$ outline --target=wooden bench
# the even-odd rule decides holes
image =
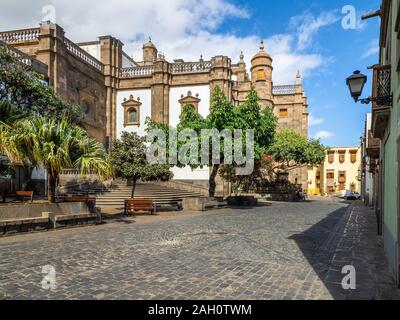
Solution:
[[[125,212],[124,210],[125,215],[130,215],[128,214],[133,212],[134,215],[137,211],[146,211],[151,213],[152,215],[156,213],[156,207],[153,201],[148,199],[128,199],[130,200],[125,200]]]
[[[14,198],[18,201],[24,201],[24,199],[28,199],[31,202],[33,202],[33,191],[16,191],[15,194],[11,194],[3,193],[2,196],[2,202],[5,203],[7,198]]]
[[[87,195],[72,195],[68,196],[65,196],[64,198],[64,202],[69,202],[67,203],[76,202],[83,202],[87,203],[90,210],[94,210],[96,205],[96,197]]]
[[[33,191],[16,191],[16,198],[17,200],[21,199],[21,201],[24,201],[24,199],[28,198],[30,202],[33,202]]]

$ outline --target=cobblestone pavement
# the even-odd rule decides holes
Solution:
[[[0,239],[0,299],[362,299],[399,298],[399,291],[394,288],[394,281],[388,272],[381,243],[375,232],[374,214],[357,203],[353,208],[336,200],[322,199],[307,203],[275,203],[251,209],[225,209],[203,213],[183,213],[154,217],[142,217],[125,219],[100,226],[24,235]],[[341,288],[342,266],[353,264],[357,271],[357,290],[347,292]],[[42,269],[46,265],[52,265],[56,271],[56,290],[42,290]]]

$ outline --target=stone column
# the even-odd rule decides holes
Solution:
[[[117,39],[110,36],[99,37],[101,56],[101,61],[104,65],[105,85],[107,88],[106,115],[106,136],[111,140],[116,139],[116,99],[119,77],[119,71],[122,66],[122,49],[123,43]]]
[[[67,98],[67,86],[66,67],[64,61],[65,53],[64,38],[65,32],[61,27],[48,21],[40,24],[39,46],[35,57],[48,65],[48,71],[49,85],[52,86],[57,93],[64,98]]]
[[[170,84],[169,63],[163,59],[157,60],[154,65],[153,82],[151,89],[152,91],[152,104],[151,115],[153,120],[167,124],[169,124],[169,98]]]
[[[210,76],[211,78],[210,83],[211,95],[213,90],[217,85],[221,88],[230,102],[232,99],[232,83],[231,78],[232,74],[231,63],[231,59],[225,56],[216,56],[211,59],[212,64]]]

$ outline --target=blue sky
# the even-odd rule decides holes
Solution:
[[[378,63],[379,18],[374,18],[363,22],[361,27],[355,30],[346,30],[342,28],[341,20],[320,28],[313,38],[312,45],[305,49],[307,53],[319,54],[325,58],[324,64],[312,71],[303,81],[309,101],[309,111],[312,117],[310,128],[310,136],[315,136],[318,132],[325,131],[334,135],[334,136],[321,139],[324,143],[331,146],[358,145],[363,131],[365,113],[370,110],[370,106],[355,104],[349,95],[345,80],[354,70],[358,69],[369,76],[368,85],[364,91],[366,97],[371,91],[371,73],[366,67]],[[335,12],[340,18],[343,5],[353,5],[358,15],[378,9],[381,1],[304,1],[300,0],[284,1],[240,1],[236,0],[235,3],[248,9],[251,15],[251,19],[230,20],[222,25],[220,32],[234,32],[244,36],[256,33],[262,38],[267,38],[274,34],[294,31],[289,26],[290,18],[303,14],[308,14],[317,17],[326,12]]]
[[[74,41],[86,41],[93,40],[102,35],[112,35],[120,39],[125,45],[124,50],[135,59],[140,60],[142,44],[151,36],[159,51],[163,52],[168,60],[182,58],[188,61],[197,61],[202,53],[205,59],[222,54],[232,58],[234,64],[243,50],[248,67],[252,56],[257,53],[260,40],[265,40],[266,50],[274,59],[274,84],[293,84],[298,69],[300,69],[309,103],[310,121],[310,137],[320,136],[324,144],[331,146],[358,145],[363,130],[365,114],[371,107],[354,103],[349,94],[344,80],[357,68],[369,76],[369,82],[364,92],[364,96],[370,95],[371,73],[365,68],[378,62],[379,17],[364,22],[358,21],[357,30],[344,30],[341,23],[343,5],[353,5],[359,18],[365,12],[378,10],[381,0],[330,0],[313,1],[299,0],[262,0],[255,1],[233,0],[97,0],[95,7],[92,0],[2,0],[2,9],[0,13],[0,30],[37,26],[40,21],[49,19],[49,12],[54,14],[54,21],[64,28],[67,37]],[[55,9],[49,11],[49,5]]]

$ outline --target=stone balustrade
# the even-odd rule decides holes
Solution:
[[[300,85],[282,85],[278,86],[273,86],[273,88],[272,90],[274,95],[281,95],[292,94],[296,93],[299,86]]]
[[[174,63],[170,65],[170,73],[173,74],[197,73],[200,72],[209,72],[211,69],[212,65],[211,61],[202,61],[198,62],[192,62]]]
[[[205,61],[203,62],[193,62],[173,63],[169,65],[169,73],[174,74],[185,74],[206,72],[210,72],[212,66],[211,61]],[[141,67],[136,67],[122,68],[120,71],[120,77],[123,78],[146,77],[152,76],[154,70],[154,66],[139,66]]]
[[[81,59],[85,62],[98,70],[103,73],[104,71],[104,65],[99,61],[91,55],[74,43],[68,39],[64,37],[64,44],[69,52],[77,57]]]
[[[7,53],[11,55],[14,58],[23,66],[28,69],[30,69],[40,73],[46,76],[47,76],[48,70],[48,66],[45,64],[37,60],[32,58],[26,54],[15,48],[0,40],[0,47],[3,47]]]
[[[32,41],[37,41],[39,38],[40,32],[40,28],[34,28],[30,29],[16,30],[14,31],[0,32],[0,40],[7,43],[25,42]]]
[[[123,78],[145,77],[152,76],[154,70],[153,66],[144,66],[140,67],[136,67],[122,68],[120,71],[120,77]]]

